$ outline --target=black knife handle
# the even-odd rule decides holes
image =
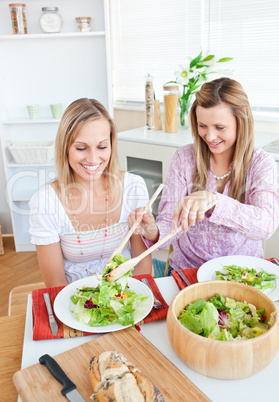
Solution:
[[[75,389],[76,389],[76,385],[71,381],[59,365],[50,355],[46,354],[42,356],[39,359],[40,364],[45,365],[56,380],[57,380],[63,385],[63,389],[61,391],[62,395],[66,396],[67,393]]]

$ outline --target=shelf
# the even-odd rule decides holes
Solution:
[[[84,37],[105,36],[105,31],[93,31],[89,32],[78,32],[60,33],[46,34],[48,33],[32,34],[20,34],[4,35],[0,35],[0,40],[18,40],[39,39],[43,39],[64,38],[70,38],[77,37],[79,38]]]
[[[16,162],[12,161],[8,163],[7,162],[7,167],[11,168],[15,168],[32,167],[54,167],[55,165],[54,161],[51,162],[47,164],[37,164],[31,163],[27,164],[14,163]]]
[[[8,125],[27,124],[42,124],[55,123],[59,123],[60,121],[60,119],[54,119],[50,117],[47,117],[43,118],[32,120],[28,118],[13,118],[2,121],[2,124]]]
[[[14,192],[11,197],[12,202],[29,202],[31,198],[37,190],[36,188],[34,189],[23,189],[15,191]]]
[[[110,53],[109,10],[109,0],[60,0],[59,2],[65,24],[59,33],[45,33],[41,30],[38,19],[43,1],[33,0],[28,2],[27,24],[28,34],[13,34],[7,1],[0,0],[0,18],[0,53],[2,56],[0,66],[1,95],[0,100],[1,115],[0,120],[0,140],[3,163],[1,175],[0,192],[7,195],[7,199],[0,200],[0,216],[6,216],[3,222],[10,218],[12,230],[14,235],[16,251],[26,251],[35,250],[35,246],[30,243],[29,224],[29,201],[41,186],[54,180],[57,176],[54,157],[50,162],[47,158],[17,159],[28,163],[16,163],[8,146],[20,142],[55,141],[61,119],[54,119],[49,106],[61,102],[63,110],[75,100],[86,97],[99,99],[113,115],[112,98],[111,69],[109,57]],[[94,16],[92,32],[78,32],[75,16],[83,14]],[[39,119],[31,120],[26,107],[30,104],[40,104]],[[30,163],[33,161],[40,162],[44,161],[49,163]]]

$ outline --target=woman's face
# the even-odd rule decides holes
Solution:
[[[210,108],[204,108],[200,106],[197,106],[196,111],[198,130],[200,136],[208,146],[212,154],[216,155],[220,154],[227,155],[231,162],[234,152],[237,134],[237,123],[235,118],[229,105],[223,102],[220,104]]]
[[[102,174],[109,162],[111,154],[110,131],[110,124],[105,118],[101,118],[94,121],[86,123],[81,129],[70,148],[68,154],[68,160],[74,174],[74,178],[76,182],[98,180]]]

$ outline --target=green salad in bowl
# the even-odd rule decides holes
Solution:
[[[187,306],[180,314],[178,318],[179,322],[190,331],[207,338],[223,341],[237,341],[254,338],[266,332],[274,322],[274,313],[272,313],[268,323],[266,318],[264,309],[258,309],[252,304],[245,302],[236,301],[228,297],[224,298],[221,294],[217,294],[208,301],[203,299],[199,299]]]

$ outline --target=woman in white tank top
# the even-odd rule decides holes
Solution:
[[[56,138],[56,157],[57,179],[52,182],[41,187],[37,193],[33,196],[29,204],[30,210],[30,226],[31,242],[36,245],[38,260],[45,284],[49,287],[64,285],[89,275],[100,274],[109,257],[125,236],[129,229],[127,218],[132,210],[146,205],[149,197],[145,182],[140,176],[120,171],[117,152],[117,141],[115,125],[109,114],[102,104],[95,100],[83,98],[76,101],[69,105],[62,117]],[[129,258],[141,254],[146,248],[140,235],[132,235],[130,241],[123,250],[122,254]],[[151,273],[152,267],[151,256],[148,256],[134,268],[133,274]]]

